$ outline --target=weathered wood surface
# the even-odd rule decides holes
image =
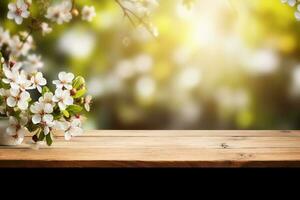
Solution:
[[[88,131],[82,136],[74,138],[70,141],[64,141],[63,136],[57,136],[52,147],[43,146],[38,150],[34,149],[30,141],[30,137],[26,138],[25,144],[16,147],[0,146],[0,167],[300,167],[300,131],[185,131],[112,131]]]

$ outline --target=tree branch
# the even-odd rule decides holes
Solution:
[[[126,17],[127,17],[131,24],[135,27],[137,27],[135,21],[136,20],[137,20],[139,24],[143,25],[146,29],[152,36],[152,37],[156,38],[155,34],[153,32],[150,28],[148,23],[146,21],[145,22],[143,18],[139,16],[133,11],[123,5],[120,1],[121,0],[115,0],[115,1],[119,6],[122,10],[125,18]]]

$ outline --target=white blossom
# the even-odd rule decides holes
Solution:
[[[5,115],[6,111],[6,106],[7,105],[4,104],[0,105],[0,113],[3,115]]]
[[[32,88],[35,88],[33,89],[37,88],[37,89],[41,94],[42,92],[42,87],[40,86],[45,86],[47,83],[46,79],[44,78],[42,73],[40,72],[38,72],[34,74],[31,78]]]
[[[10,39],[10,35],[8,31],[3,29],[4,28],[0,27],[0,47],[2,47],[4,43],[8,44]]]
[[[30,55],[28,55],[26,61],[24,61],[24,68],[28,73],[32,73],[36,72],[40,69],[43,68],[44,64],[41,60],[41,56],[40,55],[32,54]]]
[[[16,63],[16,64],[9,68],[6,64],[4,64],[3,69],[4,74],[5,76],[2,80],[3,82],[7,84],[16,83],[19,75],[19,67],[21,67],[21,64],[20,63]]]
[[[72,8],[72,2],[69,0],[65,0],[61,3],[50,6],[47,10],[47,14],[44,16],[47,18],[58,24],[62,24],[65,22],[69,22],[72,18],[71,10]]]
[[[19,62],[10,61],[8,65],[5,63],[4,64],[4,68],[5,70],[9,70],[13,72],[16,72],[20,70],[22,66],[22,64],[23,63]]]
[[[50,27],[49,27],[48,23],[44,22],[42,22],[40,26],[42,31],[42,35],[45,36],[47,34],[51,33],[52,32],[52,28]]]
[[[12,89],[18,89],[22,91],[29,90],[27,89],[32,89],[32,83],[29,79],[28,81],[26,74],[22,73],[18,74],[17,73],[17,78],[15,82],[11,82],[10,84]]]
[[[300,21],[300,5],[297,6],[297,11],[295,13],[295,17],[297,21]]]
[[[13,36],[9,42],[9,47],[11,51],[12,56],[18,57],[22,55],[22,56],[26,56],[31,48],[32,48],[33,44],[33,39],[31,35],[27,35],[25,34],[29,34],[25,32],[21,33],[26,36],[23,37],[27,38],[25,42],[22,42],[19,36],[17,35]]]
[[[1,88],[0,91],[0,95],[4,100],[2,104],[0,106],[0,112],[1,114],[5,114],[6,110],[6,101],[7,99],[10,95],[10,90],[8,89]]]
[[[8,89],[0,88],[0,96],[6,100],[10,95],[10,90]]]
[[[92,6],[84,6],[81,13],[82,17],[82,20],[85,20],[91,22],[96,15],[95,8]]]
[[[297,1],[295,0],[281,0],[282,3],[286,3],[290,6],[292,7],[295,6]]]
[[[30,110],[34,115],[32,117],[32,121],[35,125],[36,124],[43,122],[48,122],[46,121],[52,118],[50,117],[54,117],[50,114],[53,112],[53,108],[51,104],[46,104],[38,102],[35,102],[32,106],[31,104]],[[53,122],[53,119],[52,120]]]
[[[81,123],[80,119],[72,117],[70,121],[67,121],[61,122],[61,128],[64,132],[65,140],[69,140],[73,137],[71,136],[77,136],[83,133],[83,131],[81,127]]]
[[[41,103],[45,104],[49,104],[53,106],[54,106],[55,103],[53,101],[53,93],[51,92],[47,92],[42,96],[40,97],[38,101]]]
[[[10,95],[7,99],[7,104],[9,107],[13,107],[17,106],[18,108],[22,110],[26,110],[28,107],[28,101],[30,98],[30,94],[26,91],[21,91],[17,89],[11,88],[10,91]]]
[[[60,72],[58,76],[59,80],[55,80],[54,79],[53,84],[55,84],[57,88],[71,90],[72,88],[72,82],[74,78],[74,74],[70,73],[62,72]]]
[[[25,0],[17,0],[17,2],[15,3],[9,3],[8,5],[9,11],[7,15],[8,19],[15,20],[16,23],[18,24],[22,24],[23,20],[23,18],[28,18],[30,14],[28,10],[28,5],[23,1]]]
[[[15,117],[11,116],[9,118],[9,125],[6,131],[7,134],[15,139],[16,143],[21,144],[23,140],[26,132],[26,128],[25,130],[24,126],[27,122],[27,120],[23,118],[22,117],[20,121],[18,121]]]
[[[60,109],[60,110],[64,110],[68,107],[66,106],[72,105],[74,100],[73,99],[70,95],[70,91],[66,90],[63,90],[59,88],[57,90],[56,88],[55,95],[53,97],[53,101],[58,103],[58,105]]]
[[[49,134],[53,126],[55,125],[53,119],[54,119],[52,114],[51,113],[53,112],[53,108],[51,104],[46,104],[39,102],[35,102],[32,106],[31,104],[30,110],[33,114],[32,118],[32,122],[35,124],[39,124],[42,126],[44,134],[47,135]]]
[[[18,144],[22,142],[28,126],[29,121],[37,125],[40,131],[47,135],[59,125],[61,129],[65,131],[65,139],[68,140],[73,136],[79,135],[83,132],[81,126],[81,117],[77,114],[75,118],[70,111],[70,117],[66,117],[62,116],[56,119],[57,114],[65,110],[75,102],[72,96],[76,90],[72,90],[72,84],[75,77],[73,73],[60,72],[57,80],[52,81],[56,86],[55,93],[47,92],[41,95],[37,101],[33,101],[28,90],[35,89],[42,93],[42,87],[46,85],[47,81],[39,70],[45,65],[41,60],[41,56],[33,54],[29,54],[30,50],[34,47],[34,42],[31,33],[21,32],[17,35],[10,36],[10,32],[0,27],[0,49],[5,43],[7,46],[7,52],[9,52],[9,60],[20,60],[16,63],[13,61],[6,62],[3,56],[1,56],[2,75],[1,80],[5,83],[5,87],[0,88],[0,95],[2,99],[0,106],[0,113],[9,117],[9,126],[6,130],[7,135],[13,137]],[[73,1],[69,0],[62,0],[61,3],[54,4],[47,8],[45,16],[49,20],[58,24],[69,22],[72,18]],[[14,0],[14,3],[8,3],[8,9],[7,18],[13,20],[18,24],[22,24],[25,18],[30,18],[30,14],[31,0]],[[81,12],[81,16],[82,20],[91,21],[96,15],[94,6],[84,6]],[[48,23],[42,21],[35,24],[39,27],[35,27],[44,35],[53,31]],[[90,111],[90,106],[92,98],[89,94],[79,102],[80,106],[84,106],[85,110]],[[157,0],[147,0],[145,2],[154,2]],[[54,108],[55,110],[55,121],[54,118]]]
[[[84,100],[84,108],[87,109],[85,110],[89,112],[90,110],[90,105],[92,100],[92,96],[91,95],[87,95]]]
[[[45,115],[42,120],[41,124],[43,125],[43,130],[45,135],[48,135],[50,132],[52,128],[55,124],[55,122],[53,120],[53,116],[51,115]]]

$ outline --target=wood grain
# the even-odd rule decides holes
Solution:
[[[58,132],[53,147],[42,146],[38,151],[31,142],[30,137],[26,138],[25,144],[16,147],[0,146],[0,167],[300,167],[300,131],[185,131],[180,131],[176,130],[172,131],[88,131],[82,136],[72,139],[72,141],[64,141],[63,136]]]

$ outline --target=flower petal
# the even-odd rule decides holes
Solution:
[[[35,114],[34,116],[33,114],[32,121],[34,124],[37,124],[41,122],[41,115],[37,114]]]
[[[62,80],[60,81],[65,80],[66,74],[66,72],[60,72],[58,75],[59,80]]]
[[[34,102],[34,104],[30,106],[30,110],[31,112],[37,114],[35,113],[39,113],[41,109],[40,108],[40,104],[36,102],[35,104]]]
[[[65,110],[66,109],[66,105],[64,103],[60,102],[58,102],[58,107],[59,105],[60,110]]]
[[[25,101],[26,101],[30,98],[30,94],[26,91],[25,91],[20,94],[20,98]]]
[[[69,141],[70,139],[71,141],[72,136],[68,130],[66,133],[65,131],[64,137],[65,135],[65,140]]]
[[[71,125],[73,127],[77,127],[81,126],[81,122],[80,119],[75,118],[75,119],[72,120]]]
[[[7,104],[9,107],[13,107],[16,106],[16,99],[13,97],[8,97],[7,100]]]
[[[23,100],[19,100],[17,104],[18,104],[18,107],[22,110],[26,110],[28,107],[28,103],[25,99],[25,101]]]
[[[8,128],[7,126],[6,133],[6,134],[11,136],[15,135],[17,131],[15,126],[9,126]]]
[[[22,24],[23,20],[24,19],[20,16],[15,16],[15,21],[18,25]]]
[[[74,74],[70,73],[68,73],[65,78],[67,79],[65,80],[69,83],[71,83],[74,78]]]
[[[11,116],[9,118],[9,124],[14,126],[18,125],[18,121],[15,117]]]
[[[53,112],[53,108],[51,104],[47,103],[44,105],[44,109],[45,113],[52,113]]]
[[[44,129],[44,134],[47,135],[49,134],[50,130],[51,129],[47,126],[45,126]]]
[[[53,120],[53,116],[50,114],[45,114],[43,117],[43,121],[47,123],[47,124],[51,124],[51,123]]]
[[[84,104],[85,110],[89,112],[90,111],[90,107],[89,103],[86,103]]]
[[[28,18],[30,14],[27,10],[24,10],[21,15],[23,18]]]
[[[64,103],[67,105],[72,105],[74,101],[72,97],[69,96],[65,98],[63,102]]]
[[[10,11],[7,13],[7,18],[10,19],[14,19],[15,15],[14,12]]]
[[[19,95],[20,91],[20,90],[15,88],[11,88],[10,91],[10,92],[13,97],[17,97]]]
[[[16,11],[16,4],[12,3],[9,3],[8,6],[9,10],[14,11]]]

